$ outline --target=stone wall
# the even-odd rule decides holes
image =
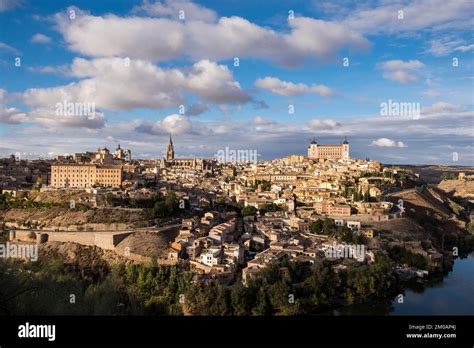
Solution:
[[[127,236],[134,232],[55,232],[57,231],[51,232],[33,231],[36,235],[36,241],[39,243],[58,241],[56,242],[70,242],[84,245],[101,247],[103,249],[114,250],[116,245]],[[33,241],[30,237],[31,231],[17,231],[11,231],[10,236],[10,240],[15,239],[21,241]]]
[[[55,231],[51,232],[20,230],[11,230],[8,239],[26,242],[36,241],[38,244],[48,242],[69,242],[83,245],[100,247],[100,248],[114,251],[119,255],[123,256],[134,262],[144,264],[151,264],[152,260],[152,257],[147,256],[130,252],[126,253],[117,251],[116,247],[123,239],[134,232],[59,232]],[[157,263],[161,265],[173,265],[177,264],[177,260],[165,258],[157,258]],[[36,236],[34,239],[30,238],[31,232],[34,232]]]
[[[122,231],[133,228],[133,224],[119,223],[112,223],[108,224],[100,223],[90,223],[86,224],[79,225],[59,226],[49,226],[44,229],[50,231],[78,231],[82,230],[83,231],[118,231],[116,232]],[[27,226],[21,225],[15,222],[11,221],[5,222],[5,226],[9,228],[27,228]],[[39,221],[31,220],[34,222],[40,223]]]

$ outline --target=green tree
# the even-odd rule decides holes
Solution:
[[[256,316],[265,316],[270,314],[271,312],[271,307],[264,287],[260,287],[257,294],[255,306],[252,310],[252,314]]]
[[[243,217],[247,216],[251,216],[256,214],[257,213],[257,209],[253,206],[247,206],[242,209],[241,213]]]
[[[320,219],[315,220],[317,221],[312,222],[311,226],[310,227],[312,233],[321,233],[323,229],[323,221]]]

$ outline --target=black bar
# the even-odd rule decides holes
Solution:
[[[277,317],[139,317],[40,317],[0,317],[0,347],[20,345],[56,345],[60,344],[99,345],[125,345],[135,346],[147,343],[165,344],[208,345],[222,345],[223,343],[245,345],[251,344],[264,345],[288,342],[293,345],[336,344],[383,344],[438,345],[471,345],[474,341],[474,321],[472,316],[447,316],[443,317],[427,316],[323,316]],[[50,343],[47,338],[18,338],[19,325],[27,323],[39,325],[55,324],[55,340]],[[407,334],[424,333],[456,334],[456,338],[407,338]],[[409,329],[409,325],[424,327],[431,324],[432,330]],[[443,325],[451,326],[456,324],[456,329],[442,329]],[[434,330],[436,325],[441,326]]]

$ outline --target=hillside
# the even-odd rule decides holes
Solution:
[[[474,200],[474,180],[442,180],[438,185],[438,187],[448,193],[450,193],[457,197],[470,198]]]
[[[442,175],[445,173],[452,174],[457,176],[459,173],[463,172],[467,174],[474,174],[474,166],[456,166],[434,165],[397,165],[398,167],[409,170],[419,175],[421,179],[430,184],[438,184],[442,179]]]
[[[453,201],[447,193],[435,186],[428,186],[428,187],[406,190],[391,194],[390,197],[396,203],[399,199],[403,200],[403,205],[405,209],[405,217],[421,227],[437,248],[443,250],[450,249],[455,246],[460,248],[464,238],[468,233],[466,227],[466,212],[464,208]],[[420,233],[416,239],[421,240],[425,240]],[[411,239],[413,238],[407,233],[407,237]]]
[[[46,229],[53,229],[57,227],[65,227],[78,225],[86,227],[92,224],[120,224],[124,227],[144,227],[152,225],[153,221],[149,220],[146,213],[143,209],[107,208],[99,208],[83,210],[62,208],[60,207],[54,207],[50,208],[11,209],[0,212],[0,219],[8,223],[16,223],[19,225],[27,225],[29,224],[41,226]]]
[[[174,240],[177,234],[175,230],[167,233],[143,232],[136,232],[123,239],[116,247],[117,252],[122,255],[128,249],[130,253],[139,254],[145,256],[155,256],[158,258],[166,258],[169,248],[169,243]]]
[[[434,186],[430,186],[421,188],[411,189],[396,192],[390,195],[391,198],[402,199],[404,204],[406,213],[410,212],[415,213],[422,213],[431,212],[436,214],[445,219],[449,218],[455,213],[452,209],[452,200],[446,192]]]
[[[89,194],[82,190],[56,190],[39,192],[39,191],[32,190],[28,192],[28,199],[34,202],[43,203],[50,203],[59,204],[64,202],[69,203],[72,199],[77,203],[81,203],[86,202],[94,197],[94,194]]]

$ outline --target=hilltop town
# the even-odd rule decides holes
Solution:
[[[267,161],[252,161],[252,154],[247,150],[233,151],[226,149],[224,158],[176,158],[173,141],[170,136],[165,158],[154,160],[133,159],[131,150],[118,147],[113,153],[104,147],[96,151],[63,156],[50,160],[26,161],[12,157],[0,161],[0,185],[2,190],[0,208],[4,238],[13,243],[38,244],[45,257],[62,249],[63,255],[71,255],[64,246],[80,245],[82,252],[94,250],[116,263],[177,266],[192,272],[195,281],[202,284],[215,283],[225,286],[240,283],[246,286],[271,267],[280,268],[282,273],[291,262],[313,266],[327,261],[335,273],[375,263],[378,257],[386,257],[392,261],[391,271],[401,280],[427,276],[448,268],[455,250],[471,247],[473,229],[468,200],[461,201],[453,195],[425,182],[412,170],[368,160],[351,159],[348,139],[338,144],[319,144],[314,139],[308,146],[307,155],[295,155]],[[473,177],[469,171],[458,175],[460,181],[470,183]],[[76,255],[69,263],[75,263],[81,255]]]

